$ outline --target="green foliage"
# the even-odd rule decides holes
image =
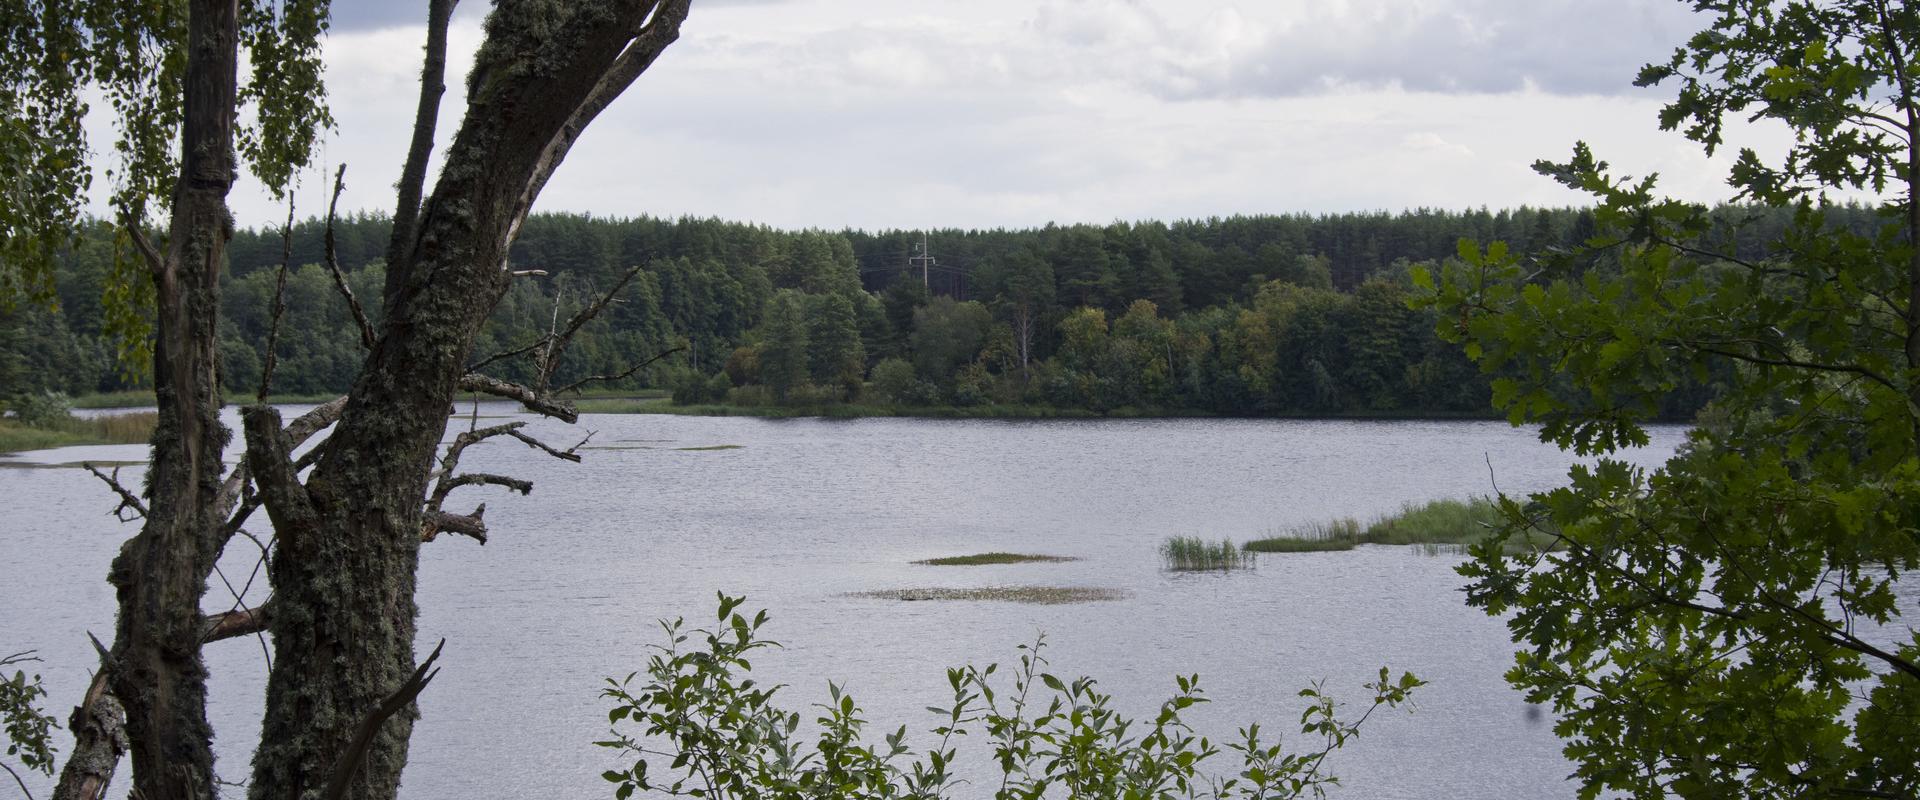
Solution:
[[[1357,520],[1344,518],[1323,523],[1315,523],[1291,529],[1283,534],[1273,535],[1249,541],[1242,548],[1250,552],[1269,553],[1322,552],[1351,550],[1360,543],[1361,527]]]
[[[0,722],[4,723],[7,740],[6,756],[18,759],[26,768],[51,776],[53,772],[55,751],[51,733],[59,724],[35,705],[47,695],[37,675],[29,676],[17,666],[38,659],[29,651],[0,658],[0,668],[16,667],[11,679],[0,673]]]
[[[829,682],[829,701],[815,706],[818,734],[810,743],[799,735],[804,716],[774,703],[782,687],[757,684],[749,657],[778,645],[761,637],[766,611],[748,617],[736,611],[745,599],[722,596],[715,629],[688,629],[682,620],[661,623],[670,641],[650,657],[643,681],[610,679],[602,695],[614,702],[608,721],[639,728],[639,737],[614,729],[614,738],[597,743],[633,758],[632,767],[604,772],[620,800],[648,791],[718,800],[765,798],[947,798],[959,788],[960,743],[975,735],[990,747],[998,800],[1052,796],[1154,800],[1181,798],[1316,798],[1338,780],[1323,769],[1326,758],[1352,739],[1375,710],[1402,706],[1423,682],[1408,673],[1395,678],[1383,667],[1376,682],[1366,684],[1373,701],[1356,720],[1339,716],[1340,705],[1316,685],[1299,693],[1308,703],[1300,724],[1308,749],[1294,754],[1263,738],[1259,724],[1249,725],[1223,746],[1195,733],[1181,717],[1185,710],[1206,701],[1197,676],[1179,676],[1174,693],[1149,720],[1121,717],[1090,677],[1067,681],[1045,671],[1044,640],[1022,647],[1018,667],[1000,675],[999,665],[947,669],[952,701],[927,709],[936,716],[930,749],[915,752],[903,724],[874,743],[864,738],[869,722],[851,695]],[[1210,775],[1200,770],[1223,752],[1240,763],[1229,773]]]
[[[1472,544],[1487,538],[1505,519],[1491,498],[1475,497],[1467,500],[1440,499],[1419,504],[1408,503],[1396,513],[1385,516],[1368,525],[1358,538],[1362,543],[1405,545],[1410,544]]]
[[[1242,549],[1229,540],[1211,542],[1197,537],[1179,536],[1167,539],[1160,548],[1160,554],[1167,569],[1178,571],[1223,571],[1254,568],[1256,558],[1253,551]]]
[[[24,395],[12,399],[9,404],[14,417],[23,425],[48,429],[53,429],[71,418],[71,400],[65,394],[54,392]]]
[[[177,134],[183,119],[186,22],[185,3],[126,3],[103,0],[70,3],[0,2],[0,192],[9,200],[0,206],[0,306],[22,297],[50,307],[55,303],[55,261],[78,244],[85,223],[79,214],[95,169],[88,155],[96,151],[82,124],[90,97],[103,96],[111,106],[115,123],[114,162],[105,171],[113,182],[111,203],[129,225],[148,225],[150,208],[167,200],[178,177]],[[248,168],[278,195],[307,162],[321,133],[330,123],[321,76],[320,41],[329,13],[327,0],[282,3],[246,0],[239,4],[242,50],[251,56],[251,71],[238,90],[249,110],[238,132],[241,154]],[[101,331],[113,341],[124,365],[139,371],[150,358],[145,310],[152,304],[152,283],[120,233],[114,236],[110,275],[100,295]]]
[[[1793,128],[1795,144],[1777,164],[1742,150],[1729,180],[1743,197],[1793,207],[1791,223],[1761,252],[1738,252],[1715,244],[1716,216],[1703,207],[1657,198],[1653,180],[1617,178],[1582,144],[1567,163],[1536,165],[1543,173],[1598,198],[1589,248],[1524,264],[1502,245],[1462,246],[1459,263],[1415,276],[1444,320],[1438,329],[1500,378],[1493,399],[1517,422],[1539,422],[1545,439],[1584,453],[1606,453],[1647,440],[1643,425],[1676,387],[1713,376],[1723,388],[1682,451],[1658,470],[1644,470],[1610,459],[1572,470],[1570,486],[1499,504],[1506,523],[1464,566],[1470,602],[1507,619],[1522,649],[1508,678],[1535,702],[1552,703],[1585,796],[1910,797],[1919,792],[1920,637],[1903,618],[1913,589],[1901,582],[1920,562],[1920,457],[1920,304],[1920,209],[1915,208],[1916,49],[1920,47],[1920,10],[1876,1],[1788,2],[1695,2],[1715,20],[1664,64],[1642,70],[1643,85],[1678,78],[1682,88],[1661,119],[1711,151],[1720,145],[1728,113],[1774,120]],[[1893,192],[1875,225],[1853,226],[1820,196],[1833,188]],[[1528,533],[1550,537],[1556,548],[1511,555],[1506,547]]]

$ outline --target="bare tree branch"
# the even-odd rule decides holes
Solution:
[[[244,456],[241,463],[231,472],[223,483],[216,507],[218,516],[228,517],[223,542],[239,530],[259,504],[258,498],[248,498],[246,489],[250,484],[250,473]],[[296,449],[315,434],[337,421],[349,398],[344,395],[329,402],[316,406],[287,424],[285,431],[290,448]],[[317,447],[303,456],[295,465],[296,472],[310,464],[312,458],[320,451]]]
[[[469,373],[461,378],[459,388],[463,391],[475,392],[517,401],[530,411],[571,424],[578,421],[578,413],[571,403],[557,400],[549,395],[543,396],[528,387],[477,373]]]
[[[582,327],[601,313],[643,269],[637,265],[630,268],[611,288],[570,318],[565,329],[556,335],[550,336],[550,346],[542,353],[538,387],[545,389],[558,365],[559,359]],[[556,310],[558,301],[556,297]]]
[[[288,205],[288,216],[282,232],[283,256],[277,272],[275,293],[271,304],[270,323],[265,349],[265,358],[257,395],[258,402],[265,402],[270,393],[272,379],[277,363],[277,343],[280,327],[285,310],[285,291],[288,270],[292,252],[292,228],[295,216],[294,192],[287,195]]]
[[[408,679],[362,720],[346,751],[336,765],[324,798],[328,800],[341,800],[345,797],[373,739],[385,721],[412,703],[439,672],[431,667],[442,652],[445,642],[444,637],[426,660],[419,665]]]
[[[91,463],[84,463],[83,467],[106,484],[121,497],[121,502],[111,513],[125,522],[130,519],[122,516],[121,512],[130,509],[143,519],[147,514],[147,510],[140,498],[117,481],[119,468],[115,467],[111,475],[103,473]]]
[[[594,432],[589,432],[587,436],[571,447],[564,451],[557,450],[533,437],[516,429],[508,434],[533,448],[541,450],[553,457],[576,463],[582,462],[582,457],[576,452],[592,438]]]
[[[362,347],[371,350],[376,339],[373,328],[363,307],[351,289],[338,262],[336,236],[337,203],[344,187],[343,181],[346,164],[342,162],[337,171],[323,236],[325,261],[337,289],[343,295],[358,326]]]
[[[37,800],[20,777],[20,775],[4,762],[0,762],[0,769],[5,769],[8,773],[14,779],[27,800]]]
[[[390,303],[398,287],[403,284],[416,237],[425,180],[433,147],[441,98],[445,90],[446,55],[449,21],[457,0],[429,0],[427,41],[412,137],[400,180],[397,185],[398,194],[390,240],[387,250],[387,274],[382,296]]]
[[[299,536],[318,528],[319,519],[289,457],[291,446],[286,431],[282,428],[278,411],[264,404],[257,404],[243,409],[242,414],[246,437],[246,460],[255,484],[273,522],[278,537]]]
[[[165,260],[163,256],[147,237],[142,227],[142,220],[138,219],[129,208],[122,208],[120,212],[120,222],[123,229],[152,274],[158,279],[166,275]]]
[[[102,662],[83,696],[82,703],[74,709],[68,720],[68,726],[74,736],[74,749],[64,765],[53,795],[53,800],[99,800],[104,796],[119,762],[130,745],[125,729],[126,715],[123,707],[110,691],[109,680],[114,663],[107,649],[89,635]]]
[[[436,510],[430,510],[424,513],[421,535],[422,541],[431,542],[442,531],[463,535],[474,539],[482,545],[487,544],[489,531],[484,522],[485,504],[478,505],[472,514],[462,515]]]
[[[648,366],[668,356],[683,351],[684,347],[674,347],[656,354],[620,373],[609,375],[596,375],[581,379],[558,390],[555,394],[563,394],[574,391],[591,382],[612,382],[626,379]]]
[[[203,617],[201,624],[201,642],[206,643],[264,632],[268,629],[269,617],[269,606],[264,605],[258,607],[238,609]]]

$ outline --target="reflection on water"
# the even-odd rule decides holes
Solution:
[[[1502,423],[1224,420],[960,421],[893,419],[847,421],[587,415],[595,447],[578,466],[544,458],[513,441],[494,440],[468,451],[465,467],[534,479],[531,497],[456,494],[453,506],[486,501],[493,535],[486,547],[454,536],[426,546],[420,592],[422,642],[447,638],[441,674],[423,698],[403,798],[608,797],[607,752],[591,745],[606,729],[601,679],[639,669],[660,617],[708,618],[718,589],[772,612],[768,634],[786,647],[755,661],[767,681],[785,682],[789,708],[824,700],[826,679],[845,682],[879,729],[932,727],[926,707],[947,698],[944,666],[1013,660],[1016,647],[1045,631],[1056,673],[1096,675],[1125,711],[1143,715],[1173,691],[1173,675],[1199,673],[1210,698],[1190,719],[1217,740],[1250,720],[1289,730],[1301,707],[1295,691],[1316,680],[1355,702],[1383,664],[1427,678],[1413,714],[1380,716],[1333,764],[1355,798],[1573,797],[1549,722],[1500,680],[1511,658],[1503,624],[1461,604],[1456,556],[1369,545],[1345,552],[1263,556],[1250,572],[1165,573],[1156,548],[1174,534],[1242,540],[1329,517],[1381,515],[1413,501],[1554,486],[1573,459]],[[39,649],[54,710],[74,703],[93,663],[85,633],[111,634],[113,601],[104,570],[128,528],[108,517],[114,498],[80,469],[0,470],[6,524],[0,526],[0,650]],[[223,778],[244,780],[266,674],[261,644],[240,639],[210,648]],[[1053,604],[940,600],[909,602],[864,593],[1022,586],[1115,591],[1100,602]],[[917,560],[996,551],[1070,556],[1074,561],[959,567],[916,565]],[[27,453],[25,461],[139,460],[140,447]],[[230,547],[222,577],[239,590],[258,555]],[[1665,427],[1634,460],[1655,463],[1671,453],[1682,431]],[[582,434],[546,420],[532,426],[570,444]],[[207,609],[222,610],[234,601],[218,577]]]

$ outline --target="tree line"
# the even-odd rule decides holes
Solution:
[[[514,281],[478,336],[476,358],[536,340],[640,266],[611,306],[576,336],[556,380],[613,374],[637,358],[677,349],[674,356],[614,384],[615,388],[666,387],[682,402],[814,406],[847,402],[904,407],[1022,405],[1100,412],[1205,412],[1237,415],[1474,412],[1488,407],[1490,379],[1434,333],[1435,311],[1409,309],[1410,273],[1451,259],[1460,238],[1512,241],[1521,252],[1567,252],[1594,235],[1590,210],[1524,208],[1494,212],[1418,210],[1395,214],[1279,215],[1008,230],[790,232],[714,219],[609,218],[553,213],[529,218],[509,257],[514,268],[546,273]],[[237,394],[259,384],[280,264],[289,264],[275,378],[279,390],[300,395],[346,391],[361,362],[356,323],[324,265],[325,224],[311,219],[292,228],[239,231],[232,240],[219,325],[222,385]],[[7,394],[86,393],[143,388],[144,377],[119,368],[117,330],[102,299],[130,245],[102,222],[60,255],[54,310],[25,304],[0,312],[0,382]],[[391,221],[383,215],[356,215],[334,221],[335,252],[347,283],[379,320]],[[1787,211],[1758,207],[1719,208],[1716,247],[1757,259],[1791,220]],[[1708,380],[1671,398],[1671,414],[1687,414],[1712,391]],[[1842,207],[1837,224],[1867,227],[1871,212]],[[503,364],[507,380],[525,380],[529,364]],[[924,271],[912,260],[923,244],[933,257]]]

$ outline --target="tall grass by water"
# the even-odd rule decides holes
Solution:
[[[1503,518],[1494,501],[1484,496],[1465,500],[1443,499],[1420,504],[1408,503],[1398,512],[1380,518],[1365,526],[1350,518],[1298,527],[1285,533],[1247,542],[1246,549],[1257,552],[1304,552],[1348,550],[1360,544],[1419,545],[1433,553],[1445,546],[1461,547],[1479,542],[1499,527]]]
[[[1236,546],[1231,540],[1223,539],[1213,543],[1197,537],[1181,537],[1169,538],[1161,547],[1161,554],[1167,569],[1179,571],[1220,571],[1251,568],[1255,565],[1255,554]]]
[[[135,444],[148,442],[157,423],[157,413],[149,411],[89,417],[69,417],[41,420],[30,426],[15,419],[0,419],[0,452],[14,452],[84,444]]]
[[[1279,553],[1316,552],[1352,550],[1358,544],[1361,533],[1361,524],[1353,518],[1342,518],[1326,522],[1317,522],[1294,528],[1285,533],[1279,533],[1247,542],[1242,548],[1251,552]]]

